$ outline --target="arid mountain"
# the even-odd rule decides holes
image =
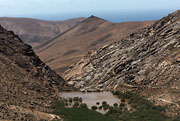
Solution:
[[[4,28],[8,30],[13,31],[25,42],[29,43],[33,46],[37,46],[38,45],[42,42],[48,41],[49,40],[53,38],[61,33],[62,33],[69,29],[83,20],[85,19],[83,18],[79,18],[63,21],[46,21],[34,19],[26,18],[13,18],[1,17],[0,19],[0,23]]]
[[[57,99],[57,92],[64,91],[73,90],[73,88],[67,84],[64,80],[39,59],[39,57],[33,52],[32,47],[28,45],[23,43],[21,39],[11,31],[7,31],[0,26],[0,96],[1,94],[0,102],[0,120],[10,120],[17,121],[21,120],[25,121],[26,120],[30,120],[32,121],[41,120],[37,117],[49,118],[53,117],[49,114],[42,112],[48,112],[47,106],[52,103],[53,100]]]
[[[37,52],[41,59],[44,61],[52,68],[58,73],[61,74],[66,70],[70,67],[69,66],[77,62],[89,51],[103,46],[120,40],[120,39],[141,28],[151,24],[153,23],[153,21],[143,22],[136,22],[116,23],[112,23],[110,22],[94,16],[91,16],[64,33],[58,36],[52,40],[47,42],[48,43],[43,44],[37,48],[36,49]]]
[[[79,61],[75,66],[70,69],[65,73],[64,78],[69,81],[69,83],[82,90],[107,89],[124,90],[135,90],[140,92],[156,103],[162,104],[163,103],[168,104],[172,110],[177,113],[176,109],[180,110],[180,45],[180,10],[167,16],[156,22],[150,26],[133,33],[128,37],[120,40],[120,41],[90,52]]]

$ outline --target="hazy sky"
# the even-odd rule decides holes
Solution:
[[[105,12],[119,12],[136,11],[165,10],[175,10],[180,9],[180,0],[0,0],[0,16],[23,16],[30,17],[34,15],[38,15],[63,14],[70,14],[85,13],[89,13],[93,14]]]

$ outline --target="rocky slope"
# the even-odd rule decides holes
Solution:
[[[158,103],[165,103],[170,105],[174,105],[172,110],[175,110],[174,106],[179,109],[180,105],[180,65],[180,10],[167,16],[156,22],[150,26],[133,33],[128,37],[120,40],[120,41],[90,52],[84,57],[73,67],[68,70],[64,75],[65,79],[69,81],[69,83],[82,90],[110,89],[121,90],[136,90],[147,96],[152,100],[154,100]]]
[[[31,44],[32,46],[36,46],[43,42],[45,42],[64,32],[69,29],[83,20],[85,19],[83,18],[77,18],[69,20],[63,21],[45,21],[36,19],[24,18],[15,18],[1,17],[0,19],[0,23],[4,28],[8,30],[13,31],[25,42],[27,42]]]
[[[0,26],[0,96],[1,94],[0,103],[0,119],[5,120],[40,120],[39,115],[45,115],[44,118],[51,117],[50,114],[42,113],[43,112],[48,112],[47,106],[52,103],[55,99],[56,101],[58,92],[63,91],[69,91],[74,89],[66,83],[63,78],[59,76],[45,64],[41,61],[37,55],[33,52],[32,47],[28,45],[23,43],[21,39],[11,31],[7,31]]]
[[[133,22],[117,23],[113,23],[94,16],[91,16],[72,28],[66,32],[58,36],[52,40],[42,45],[37,48],[37,52],[41,59],[45,62],[58,73],[61,74],[71,65],[77,62],[89,51],[93,49],[101,47],[119,40],[123,37],[124,37],[133,32],[154,22],[150,21],[144,22]]]

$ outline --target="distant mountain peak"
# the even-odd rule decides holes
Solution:
[[[89,17],[87,18],[93,19],[91,18],[96,19],[100,19],[104,20],[104,19],[97,16],[92,15]]]
[[[92,18],[96,16],[92,15],[89,17]]]
[[[102,18],[92,15],[83,21],[81,22],[91,22],[95,21],[106,22],[110,22]]]
[[[89,17],[87,18],[91,18],[102,19],[102,18],[92,15]]]

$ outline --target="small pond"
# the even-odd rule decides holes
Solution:
[[[86,103],[89,109],[91,109],[92,106],[96,106],[98,107],[103,103],[101,102],[106,101],[108,105],[109,104],[111,106],[113,106],[114,103],[117,103],[118,105],[122,102],[121,101],[118,97],[116,97],[110,92],[104,91],[106,92],[90,92],[86,93],[82,92],[64,92],[60,94],[60,98],[61,97],[65,99],[67,99],[77,97],[82,98],[82,103]],[[103,113],[103,114],[107,112],[107,110],[97,109],[98,112]],[[99,105],[95,103],[99,102],[100,103]],[[128,104],[127,102],[127,107],[129,107]],[[73,107],[71,106],[73,105],[69,106],[67,107]]]

